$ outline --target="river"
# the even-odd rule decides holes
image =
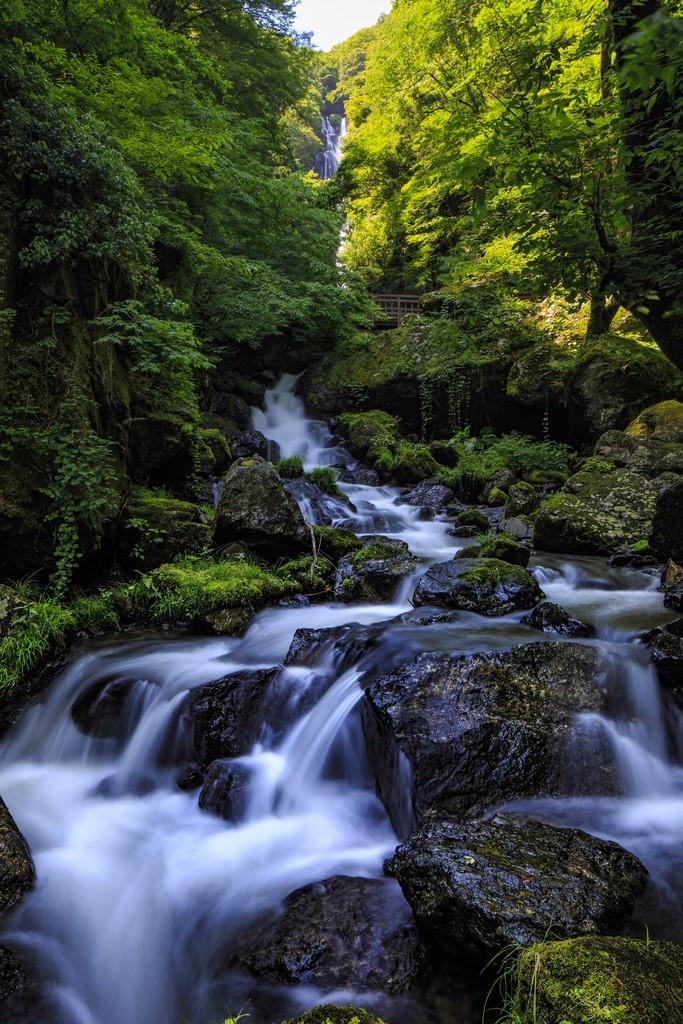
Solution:
[[[374,670],[418,650],[464,652],[504,648],[544,637],[520,623],[521,614],[493,620],[463,613],[452,621],[421,625],[410,606],[413,578],[386,605],[313,604],[270,608],[257,615],[241,639],[145,635],[90,644],[75,652],[64,672],[14,727],[0,748],[0,790],[32,850],[38,883],[13,917],[5,940],[35,960],[44,986],[42,1024],[209,1024],[246,1007],[251,1024],[273,1024],[328,997],[308,989],[266,992],[240,974],[216,970],[237,931],[301,886],[339,874],[381,878],[382,864],[398,843],[366,766],[358,708],[364,679]],[[635,642],[642,631],[669,620],[654,576],[639,571],[608,569],[602,560],[537,555],[531,564],[548,597],[595,627],[607,674],[619,680],[621,699],[606,718],[584,724],[607,734],[620,772],[621,796],[525,803],[547,820],[578,826],[621,843],[641,858],[651,873],[650,887],[633,923],[634,932],[682,938],[683,786],[683,718],[664,700],[646,650]],[[241,669],[282,665],[296,629],[390,622],[379,644],[342,667],[323,646],[317,666],[282,668],[277,687],[287,694],[285,729],[265,719],[260,739],[246,759],[252,778],[246,810],[238,823],[230,824],[198,809],[197,794],[177,788],[179,711],[189,690]],[[399,488],[342,484],[356,511],[338,501],[338,519],[362,534],[380,533],[405,540],[424,567],[451,557],[461,544],[441,518],[425,519],[419,509],[402,503]],[[296,378],[287,375],[267,394],[265,410],[254,410],[254,426],[280,445],[282,456],[301,455],[307,467],[354,463],[348,453],[335,446],[326,424],[310,421],[295,393]],[[70,716],[73,703],[99,680],[137,680],[126,704],[124,736],[96,739],[79,732]],[[355,993],[332,993],[332,998],[374,1006],[393,1024],[425,1020],[409,1004]],[[441,1018],[435,1010],[428,1020],[470,1024],[476,1019],[466,999],[455,1001]]]

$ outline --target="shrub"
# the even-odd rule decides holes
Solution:
[[[281,478],[286,479],[296,479],[304,477],[304,465],[302,459],[298,456],[292,456],[280,460],[276,467]]]
[[[337,497],[343,497],[343,493],[337,485],[337,472],[331,467],[316,467],[309,475],[310,481],[326,494]]]

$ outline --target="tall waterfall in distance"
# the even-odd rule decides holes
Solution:
[[[340,127],[336,128],[329,116],[322,116],[321,132],[325,143],[325,148],[316,159],[316,171],[321,179],[328,180],[336,175],[342,156],[341,148],[343,140],[347,133],[347,123],[346,118],[342,117]]]

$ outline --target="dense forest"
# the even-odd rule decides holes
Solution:
[[[296,29],[296,0],[5,0],[0,12],[0,1011],[7,1024],[281,1024],[627,1024],[683,1024],[683,238],[683,6],[676,0],[393,0],[389,13],[324,54]]]

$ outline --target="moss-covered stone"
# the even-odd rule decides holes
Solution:
[[[211,526],[207,516],[200,506],[173,498],[162,493],[144,489],[135,492],[128,503],[118,544],[118,556],[123,565],[133,568],[147,570],[183,555],[196,555],[207,549],[211,542]]]
[[[320,553],[335,562],[344,556],[363,547],[363,543],[352,531],[336,527],[314,526],[313,531],[318,544]]]
[[[683,443],[683,403],[676,400],[668,400],[649,407],[642,412],[626,429],[627,435],[637,438],[646,438],[666,442]]]
[[[510,1024],[679,1024],[683,1019],[683,948],[667,942],[646,942],[630,938],[586,937],[566,941],[539,944],[522,953],[518,963],[516,992],[510,1014]]]
[[[542,550],[579,554],[607,555],[650,537],[657,507],[658,491],[653,482],[625,468],[615,469],[612,463],[602,457],[593,457],[586,462],[580,471],[568,480],[563,492],[549,496],[541,505],[536,518],[534,534],[534,545]]]
[[[317,1007],[298,1017],[285,1022],[285,1024],[384,1024],[380,1019],[365,1010],[349,1006],[340,1006],[326,1005]]]
[[[479,540],[477,544],[469,545],[457,552],[455,557],[459,559],[466,558],[482,558],[495,559],[525,568],[528,564],[530,559],[530,549],[519,543],[513,536],[504,533],[496,535],[487,535]]]
[[[510,486],[505,504],[505,515],[509,518],[514,518],[520,515],[530,515],[537,509],[540,503],[540,497],[535,487],[528,483],[521,481]]]
[[[372,410],[367,412],[345,414],[340,417],[339,422],[340,426],[346,435],[353,450],[359,454],[377,458],[381,456],[384,452],[394,450],[398,444],[400,435],[397,418],[379,410]]]
[[[487,532],[491,529],[491,525],[487,516],[481,510],[474,508],[470,508],[458,514],[456,518],[456,522],[458,526],[475,527],[483,533]]]
[[[493,558],[457,559],[431,566],[419,582],[413,598],[413,603],[418,606],[432,605],[449,607],[492,617],[506,615],[518,610],[532,609],[544,596],[534,577],[519,565],[513,564]]]

